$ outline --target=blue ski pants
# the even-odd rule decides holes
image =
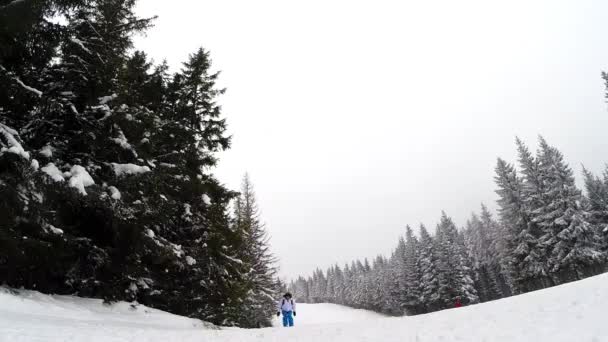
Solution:
[[[294,322],[293,313],[292,311],[282,311],[283,321],[283,326],[286,327],[292,327],[294,326]]]

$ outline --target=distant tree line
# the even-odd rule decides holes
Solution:
[[[577,188],[572,170],[566,163],[561,152],[540,137],[538,150],[534,155],[520,139],[516,141],[519,158],[517,167],[499,158],[495,170],[498,200],[498,220],[482,204],[480,214],[473,213],[463,229],[459,229],[447,214],[443,213],[433,235],[421,224],[418,237],[409,226],[390,257],[378,256],[371,262],[357,260],[343,267],[333,266],[326,271],[316,270],[310,278],[300,277],[290,283],[289,287],[300,301],[309,303],[328,302],[372,310],[392,315],[414,315],[453,307],[457,299],[466,305],[493,300],[582,279],[605,271],[608,253],[608,166],[601,178],[584,169],[585,195]]]
[[[228,148],[231,144],[217,98],[225,91],[215,85],[219,74],[213,71],[209,53],[202,49],[191,54],[179,72],[169,73],[167,63],[154,65],[144,52],[132,50],[132,36],[143,32],[152,25],[152,18],[137,18],[133,11],[135,0],[0,0],[0,182],[0,284],[52,293],[102,298],[108,301],[126,300],[219,324],[255,327],[270,325],[275,296],[278,286],[264,228],[260,222],[250,181],[246,177],[241,194],[227,189],[211,173],[217,161],[216,154]]]

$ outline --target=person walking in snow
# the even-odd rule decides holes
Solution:
[[[294,316],[296,316],[296,303],[292,297],[291,293],[287,292],[278,302],[278,307],[277,316],[283,315],[283,327],[294,327]]]

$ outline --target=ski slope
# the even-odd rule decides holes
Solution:
[[[608,309],[608,273],[578,282],[489,303],[413,317],[387,318],[374,313],[327,304],[299,305],[295,328],[239,329],[235,328],[219,329],[202,322],[139,306],[133,310],[127,302],[105,307],[99,300],[59,296],[48,296],[32,291],[21,291],[18,296],[0,288],[0,342],[72,341],[103,342],[166,342],[170,341],[189,342],[193,341],[236,342],[305,341],[354,342],[358,341],[443,342],[461,341],[466,342],[608,342],[608,326],[606,320]]]
[[[323,324],[356,322],[376,320],[380,318],[385,318],[385,316],[368,310],[353,309],[348,307],[334,304],[311,304],[297,303],[297,310],[298,316],[295,317],[295,323],[299,326],[306,326]],[[282,326],[282,318],[276,317],[274,324],[277,328]]]

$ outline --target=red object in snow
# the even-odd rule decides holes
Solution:
[[[462,304],[459,298],[456,298],[456,300],[454,306],[455,308],[459,308],[462,307]]]

